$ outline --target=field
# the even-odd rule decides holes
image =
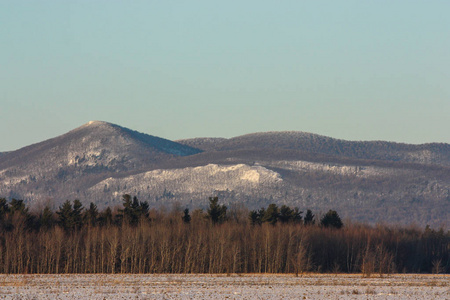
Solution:
[[[392,275],[383,277],[375,276],[368,278],[364,278],[360,275],[328,275],[310,274],[297,277],[290,275],[196,275],[105,275],[0,275],[0,299],[141,299],[423,299],[450,299],[450,275]]]

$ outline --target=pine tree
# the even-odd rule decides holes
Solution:
[[[138,217],[141,218],[147,219],[149,216],[149,203],[146,201],[143,202],[139,201],[139,205],[138,209],[139,213],[138,212]]]
[[[182,219],[184,223],[189,224],[191,220],[191,216],[189,214],[189,210],[190,209],[186,208],[183,213],[185,214],[183,215]]]
[[[275,225],[276,224],[278,220],[280,215],[278,207],[276,204],[272,203],[267,208],[262,219],[263,222],[267,222],[271,224],[271,225]]]
[[[73,209],[72,216],[74,225],[74,229],[78,229],[77,230],[81,228],[83,224],[83,214],[82,212],[84,208],[80,200],[76,199],[73,203]]]
[[[76,227],[75,226],[73,218],[73,208],[71,202],[67,199],[63,204],[63,205],[59,207],[59,211],[56,212],[58,216],[59,220],[59,224],[66,232],[72,230]]]
[[[112,224],[113,224],[113,218],[112,211],[110,207],[107,207],[104,211],[99,214],[98,223],[99,221],[100,226],[108,226]]]
[[[84,217],[87,224],[91,226],[96,226],[98,222],[98,215],[99,215],[97,207],[93,202],[91,202],[88,210],[86,210],[85,215]]]
[[[129,194],[125,194],[122,196],[123,200],[123,209],[119,209],[119,214],[117,217],[119,218],[119,222],[121,223],[125,223],[130,224],[133,222],[133,202],[131,197]]]
[[[249,213],[249,219],[252,225],[261,225],[261,219],[259,214],[258,211],[254,210]]]
[[[210,206],[207,212],[208,212],[208,216],[214,224],[221,223],[223,223],[227,218],[226,211],[227,213],[227,207],[224,205],[219,205],[218,202],[218,197],[211,197],[209,198],[210,204]]]
[[[292,219],[293,223],[294,223],[298,224],[302,222],[302,218],[301,213],[302,215],[303,211],[299,211],[301,210],[297,207],[295,207],[292,214]]]
[[[18,200],[13,198],[10,202],[10,207],[9,209],[11,214],[13,214],[16,212],[26,215],[28,212],[28,207],[27,209],[23,201],[24,200]]]
[[[4,198],[0,198],[0,226],[3,221],[7,213],[9,213],[9,205],[6,199]]]
[[[309,209],[308,209],[304,218],[304,225],[314,225],[315,223],[315,217],[311,210]]]
[[[280,209],[279,215],[279,219],[281,223],[285,223],[290,222],[293,218],[294,210],[289,207],[285,205],[282,205]]]
[[[149,203],[145,201],[141,203],[135,195],[131,201],[131,196],[127,194],[123,194],[123,209],[120,209],[118,217],[120,222],[124,222],[127,224],[134,225],[134,226],[138,224],[139,220],[148,218],[149,214]]]
[[[46,205],[41,213],[39,217],[39,223],[40,227],[46,230],[52,227],[53,227],[54,223],[55,223],[53,211],[51,209],[48,205]]]
[[[321,225],[324,227],[330,227],[334,228],[339,229],[344,226],[337,212],[333,210],[329,210],[322,218],[321,221]]]

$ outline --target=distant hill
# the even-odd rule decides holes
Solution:
[[[0,197],[23,199],[35,207],[50,201],[56,208],[67,199],[80,199],[86,206],[91,201],[97,203],[100,209],[109,206],[121,205],[121,196],[126,193],[137,196],[142,201],[149,201],[150,205],[170,207],[175,204],[192,208],[206,207],[209,196],[218,196],[221,202],[233,207],[258,208],[273,203],[297,206],[302,210],[311,209],[318,215],[331,209],[336,209],[343,218],[373,223],[382,222],[439,226],[450,228],[450,144],[433,144],[413,145],[380,141],[368,142],[346,141],[304,132],[271,132],[250,134],[229,139],[219,138],[200,138],[172,141],[138,132],[105,122],[93,121],[58,137],[14,151],[0,154]]]
[[[257,149],[261,150],[266,149],[275,149],[296,150],[337,156],[341,156],[362,159],[370,159],[430,164],[445,165],[450,166],[450,144],[436,143],[417,145],[380,141],[367,141],[363,142],[342,140],[304,132],[264,132],[244,135],[229,139],[225,139],[197,138],[177,141],[183,144],[196,147],[203,150],[208,151],[240,150],[245,149]]]

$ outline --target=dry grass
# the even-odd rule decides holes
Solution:
[[[374,289],[370,287],[368,287],[365,292],[366,295],[375,295],[376,293],[375,289]]]
[[[66,293],[70,299],[80,298],[109,299],[134,298],[145,299],[149,298],[156,299],[168,298],[173,299],[189,298],[202,299],[209,299],[217,294],[219,298],[243,298],[250,299],[267,298],[276,299],[280,298],[291,299],[291,295],[296,295],[296,299],[335,299],[358,299],[362,297],[383,297],[397,295],[407,299],[408,294],[414,299],[450,299],[448,285],[450,275],[439,275],[395,274],[387,278],[363,278],[358,274],[305,274],[301,277],[296,277],[292,275],[258,274],[204,274],[200,275],[190,274],[147,274],[135,275],[125,274],[108,275],[104,274],[96,275],[0,275],[0,299],[6,299],[15,294],[22,294],[24,299],[33,299],[34,295],[42,294],[52,298],[59,293]],[[269,298],[261,295],[274,295]]]

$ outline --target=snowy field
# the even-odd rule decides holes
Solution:
[[[450,275],[395,275],[380,277],[363,278],[359,275],[306,275],[297,277],[289,275],[182,275],[175,275],[0,275],[0,299],[142,299],[450,299]]]

